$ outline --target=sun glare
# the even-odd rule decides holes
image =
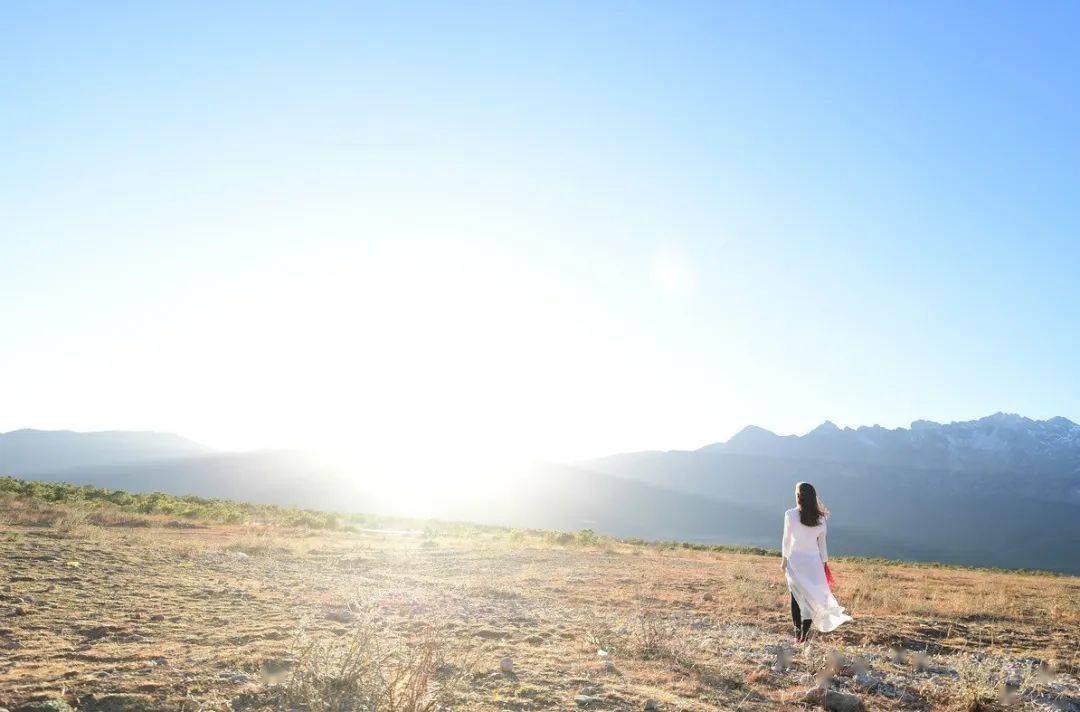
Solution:
[[[670,296],[685,297],[693,291],[696,285],[696,279],[693,267],[689,259],[682,251],[672,248],[665,248],[658,252],[653,259],[653,276],[656,283],[664,293]]]

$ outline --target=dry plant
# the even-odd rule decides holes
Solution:
[[[456,648],[454,662],[447,659],[448,643],[429,631],[416,640],[407,642],[390,640],[375,626],[371,613],[361,612],[354,622],[352,631],[342,638],[307,639],[300,645],[293,668],[284,689],[283,701],[289,708],[309,712],[432,712],[449,706],[472,667],[471,650]]]
[[[8,494],[0,494],[0,524],[10,526],[51,527],[65,513],[61,508],[50,504],[35,500],[21,498]]]
[[[307,553],[311,547],[310,542],[304,539],[285,535],[280,531],[261,528],[245,530],[230,539],[222,548],[227,551],[236,551],[251,555],[270,555],[276,553],[299,554]]]
[[[685,671],[693,671],[702,672],[701,667],[691,651],[689,642],[690,638],[688,630],[679,627],[675,622],[656,606],[640,598],[632,620],[631,633],[632,648],[641,659],[664,661]]]
[[[443,659],[444,643],[433,636],[429,635],[415,645],[397,652],[385,666],[383,693],[379,709],[389,712],[428,712],[448,706],[452,703],[453,692],[461,680],[464,669],[450,665]]]
[[[93,538],[97,536],[101,527],[129,527],[138,528],[151,526],[150,518],[143,515],[127,513],[115,508],[104,506],[87,507],[53,503],[29,498],[22,498],[6,493],[0,493],[0,524],[10,526],[46,527],[67,535]]]
[[[642,602],[635,613],[634,620],[637,649],[643,659],[673,659],[678,657],[675,646],[676,634],[674,625],[654,608]]]
[[[611,625],[610,621],[602,617],[594,616],[588,620],[585,632],[585,639],[591,648],[604,651],[611,654],[625,654],[631,649],[628,633],[630,627],[624,626],[617,629]]]
[[[1025,696],[1035,689],[1036,671],[1032,668],[1025,668],[1019,671],[1020,675],[1012,681],[1014,685],[1006,689],[1006,682],[1009,676],[1003,668],[1002,661],[973,655],[958,656],[955,666],[957,677],[953,684],[941,691],[945,693],[945,701],[951,708],[974,712],[997,709],[998,704],[1004,702],[1003,697],[1010,696]]]
[[[381,650],[374,630],[368,626],[358,626],[345,640],[307,640],[298,651],[297,661],[287,682],[284,695],[285,701],[289,706],[309,712],[343,712],[347,710],[373,710],[383,684],[382,671],[386,653]]]

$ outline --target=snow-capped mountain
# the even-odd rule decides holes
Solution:
[[[977,420],[944,424],[923,420],[914,421],[909,428],[887,429],[877,425],[841,429],[828,420],[804,436],[780,436],[755,426],[744,429],[726,442],[706,446],[701,450],[870,463],[957,471],[1012,472],[1077,472],[1080,467],[1080,426],[1063,417],[1035,420],[1014,414],[997,413]]]

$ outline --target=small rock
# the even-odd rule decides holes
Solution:
[[[509,675],[514,674],[514,663],[510,657],[503,657],[500,661],[500,669],[504,674]]]
[[[346,623],[353,622],[357,616],[347,609],[340,609],[338,610],[332,610],[327,612],[326,617],[329,620],[341,623]]]
[[[1040,662],[1038,666],[1037,677],[1040,684],[1048,685],[1053,682],[1057,674],[1057,665],[1053,662]]]
[[[251,681],[252,677],[251,676],[241,672],[231,671],[223,671],[218,674],[219,679],[226,680],[234,684],[243,684]]]
[[[803,696],[802,702],[808,704],[822,706],[830,712],[865,712],[865,708],[861,700],[857,696],[833,690],[828,690],[819,686],[811,689]]]
[[[773,672],[780,673],[786,672],[790,668],[792,661],[791,653],[785,646],[777,650],[775,663],[772,667]]]
[[[136,633],[129,633],[131,634],[124,635],[118,638],[119,642],[126,643],[146,643],[150,641],[149,637]]]
[[[859,672],[853,678],[856,686],[867,691],[872,691],[880,686],[881,681],[866,672]]]
[[[1019,700],[1019,686],[1012,685],[1007,681],[1001,688],[999,694],[999,700],[1002,705],[1008,707],[1015,705]]]
[[[73,707],[63,700],[56,699],[50,700],[29,702],[15,708],[14,712],[75,712]]]
[[[106,626],[97,626],[80,631],[87,641],[94,641],[105,637],[109,635],[112,630]]]
[[[880,680],[874,691],[878,694],[890,698],[902,698],[906,693],[892,684]]]
[[[85,706],[97,712],[141,712],[152,708],[152,699],[149,695],[141,694],[130,694],[119,693],[115,694],[107,694],[93,698],[92,704]]]
[[[859,654],[854,659],[851,666],[855,677],[866,676],[869,674],[869,664],[867,660]]]

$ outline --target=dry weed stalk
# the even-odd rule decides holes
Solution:
[[[352,632],[342,639],[308,639],[301,646],[284,691],[284,701],[290,708],[312,712],[433,712],[448,707],[473,665],[472,649],[455,649],[453,663],[446,658],[450,646],[430,629],[418,639],[410,641],[391,640],[379,630],[370,611],[361,611],[354,623]]]

